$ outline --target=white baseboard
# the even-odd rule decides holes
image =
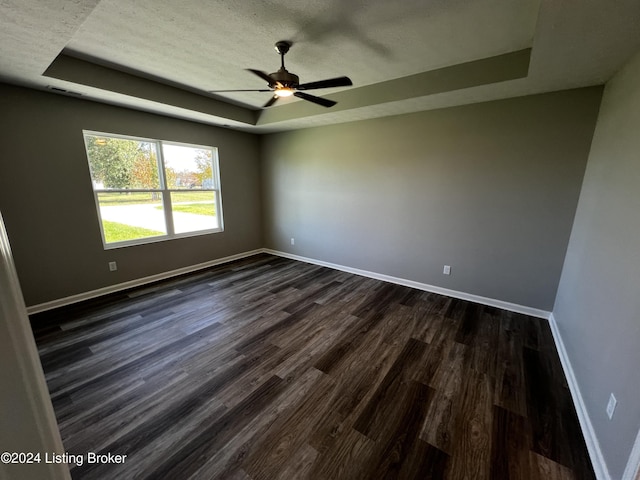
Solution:
[[[551,312],[494,299],[448,289],[401,278],[331,263],[288,253],[269,249],[263,249],[263,252],[291,259],[322,266],[366,277],[384,281],[438,294],[482,304],[539,318],[548,319]]]
[[[640,474],[640,429],[636,438],[635,443],[633,447],[623,475],[622,480],[636,480]]]
[[[331,263],[274,250],[262,248],[206,262],[177,269],[82,293],[27,307],[27,311],[29,315],[109,294],[203,269],[261,253],[266,253],[291,259],[301,261],[384,281],[443,295],[486,305],[540,318],[549,319],[550,312],[516,304],[453,290],[392,276]]]
[[[193,272],[221,264],[263,253],[263,249],[256,249],[194,265],[189,266],[121,283],[86,292],[27,307],[27,312],[29,315],[90,299],[132,288],[184,274]]]
[[[550,326],[556,346],[568,384],[576,410],[580,424],[595,473],[598,480],[611,480],[611,478],[592,424],[589,416],[564,344],[553,313],[550,314],[549,321]]]

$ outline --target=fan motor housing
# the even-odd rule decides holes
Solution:
[[[275,89],[276,85],[276,82],[280,84],[284,87],[296,87],[299,83],[299,77],[296,75],[291,73],[284,69],[281,69],[276,72],[268,74],[273,79],[274,83],[269,86]]]

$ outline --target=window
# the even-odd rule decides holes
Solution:
[[[103,241],[105,249],[182,237],[223,231],[217,150],[213,147],[183,144],[94,132],[84,131],[84,138]]]

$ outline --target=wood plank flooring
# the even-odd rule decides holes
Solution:
[[[66,450],[73,455],[91,452],[127,455],[125,463],[71,465],[73,479],[440,479],[589,480],[595,478],[547,321],[282,258],[262,254],[171,280],[32,316],[32,324]]]

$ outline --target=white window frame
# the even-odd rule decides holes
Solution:
[[[83,130],[83,141],[89,169],[91,171],[91,165],[86,147],[85,135],[97,136],[150,143],[156,144],[158,168],[158,176],[160,188],[152,189],[96,189],[90,173],[90,179],[94,196],[103,246],[105,250],[120,248],[130,246],[161,242],[174,239],[224,232],[222,201],[218,151],[217,147],[170,141],[87,130]],[[213,188],[202,188],[196,191],[201,192],[214,192],[216,215],[218,219],[218,228],[179,233],[175,232],[173,221],[173,211],[171,203],[171,192],[184,192],[189,190],[168,188],[166,181],[166,176],[163,145],[181,146],[212,151]],[[99,193],[134,193],[136,192],[152,193],[156,192],[161,194],[166,228],[167,233],[155,236],[110,243],[106,242],[99,202]]]

